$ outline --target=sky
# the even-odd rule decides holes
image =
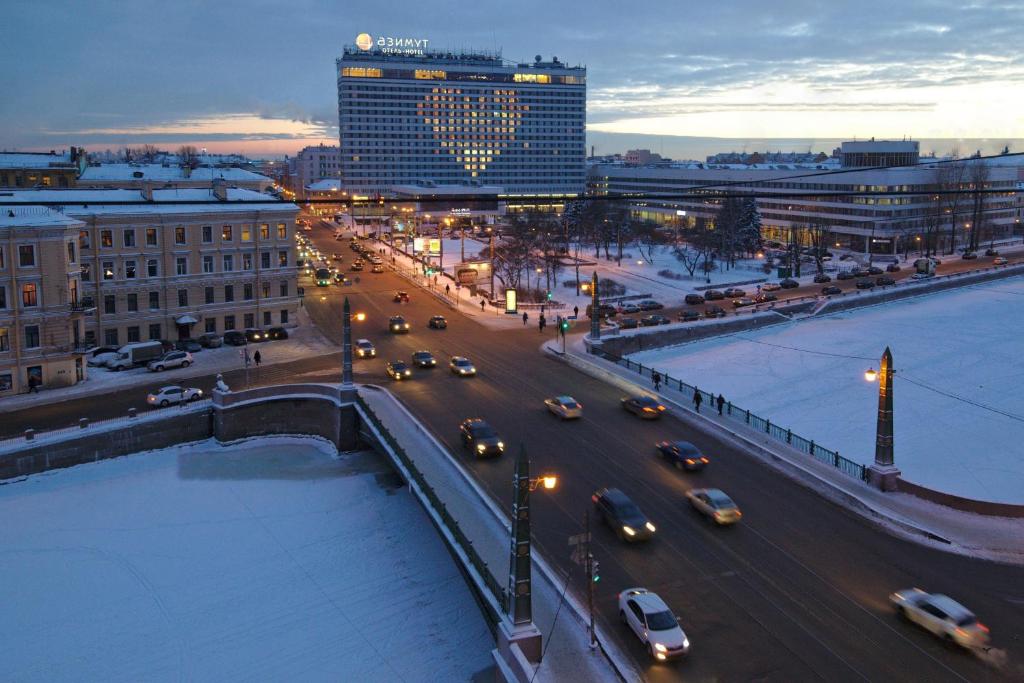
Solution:
[[[764,139],[788,138],[828,152],[834,140],[860,138],[981,139],[994,148],[1024,137],[1024,0],[777,0],[769,4],[760,0],[646,0],[632,3],[604,0],[558,3],[522,0],[513,3],[393,0],[382,3],[317,1],[195,0],[116,2],[110,1],[5,2],[0,43],[0,149],[48,149],[79,145],[96,150],[150,142],[169,149],[188,142],[214,151],[269,155],[289,154],[308,144],[337,143],[335,57],[361,33],[430,39],[430,47],[500,49],[508,60],[529,61],[537,54],[588,67],[588,142],[607,154],[654,138],[670,154],[684,138],[730,138],[734,146],[759,146]]]

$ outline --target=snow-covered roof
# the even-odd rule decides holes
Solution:
[[[192,170],[189,176],[185,176],[185,169],[176,165],[115,163],[89,167],[84,171],[79,180],[80,184],[92,181],[130,181],[145,180],[171,182],[188,180],[195,181],[212,181],[215,177],[229,181],[264,182],[273,183],[270,178],[244,169],[233,167],[200,167]]]
[[[73,227],[85,226],[83,222],[46,207],[36,206],[20,206],[18,207],[0,207],[0,228],[25,227],[46,227],[58,225]]]
[[[22,153],[0,152],[0,168],[27,168],[47,169],[55,166],[59,167],[64,166],[70,167],[72,163],[69,153],[52,154],[48,153]]]
[[[311,191],[340,191],[341,183],[340,179],[332,178],[323,179],[306,186],[306,190]]]
[[[226,188],[226,201],[219,200],[212,189],[201,188],[153,190],[153,201],[145,204],[113,205],[107,202],[139,202],[146,201],[143,191],[124,189],[98,189],[22,190],[0,191],[0,201],[34,204],[43,202],[59,204],[68,216],[120,214],[169,214],[243,212],[258,210],[267,211],[298,212],[298,207],[291,203],[279,201],[273,196],[253,190],[234,188]],[[211,204],[178,204],[179,201],[207,201]],[[263,200],[267,203],[231,203],[236,202],[253,202]]]

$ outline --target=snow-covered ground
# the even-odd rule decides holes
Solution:
[[[1024,503],[1024,393],[1020,389],[1024,376],[1019,343],[1024,332],[1024,277],[990,283],[658,350],[634,354],[631,358],[731,401],[865,465],[873,461],[878,385],[865,382],[863,373],[870,367],[878,369],[880,356],[888,344],[894,357],[895,462],[909,481],[965,497],[1005,503]]]
[[[492,637],[463,579],[422,509],[375,454],[332,455],[315,440],[267,439],[224,448],[213,443],[163,450],[35,475],[0,488],[0,564],[0,657],[4,680],[49,681],[277,680],[282,681],[466,681],[491,667]]]

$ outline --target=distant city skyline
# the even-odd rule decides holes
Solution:
[[[679,5],[668,0],[627,7],[565,7],[526,0],[515,5],[487,7],[440,0],[426,12],[409,2],[408,12],[389,5],[391,22],[377,9],[310,0],[301,3],[239,2],[118,3],[97,1],[88,3],[13,4],[3,10],[7,29],[1,48],[8,94],[0,103],[0,149],[40,150],[82,145],[92,151],[148,143],[170,148],[189,143],[217,152],[238,152],[256,156],[289,155],[309,144],[338,144],[334,59],[364,31],[373,36],[425,38],[435,49],[501,49],[506,59],[531,62],[535,53],[588,67],[588,148],[607,154],[641,146],[678,158],[701,158],[702,140],[719,138],[730,143],[707,152],[776,149],[780,138],[812,143],[814,151],[830,151],[838,140],[869,137],[922,140],[922,152],[945,153],[959,142],[960,150],[993,153],[1024,136],[1024,60],[1016,46],[1024,25],[1024,2],[967,5],[949,0],[920,0],[821,4],[797,0],[770,5],[744,0],[721,5]]]

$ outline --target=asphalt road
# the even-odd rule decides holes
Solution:
[[[609,529],[594,522],[594,552],[603,569],[595,595],[600,620],[651,680],[782,681],[826,680],[1024,680],[1024,569],[948,554],[897,539],[714,438],[692,431],[670,414],[656,422],[643,422],[619,408],[620,392],[537,352],[543,338],[534,326],[493,332],[458,314],[391,273],[362,275],[357,285],[316,290],[308,282],[306,303],[315,321],[331,339],[340,339],[340,304],[345,294],[368,319],[356,324],[355,336],[373,339],[378,348],[377,360],[356,362],[357,381],[383,383],[396,392],[470,470],[502,507],[511,504],[512,457],[477,461],[462,450],[456,428],[464,417],[485,417],[501,433],[511,454],[524,445],[536,472],[551,470],[561,477],[558,491],[533,496],[535,543],[570,579],[573,589],[583,595],[582,571],[570,562],[567,537],[580,532],[592,491],[604,485],[624,489],[658,527],[657,538],[644,545],[624,545]],[[895,616],[886,601],[890,591],[911,586],[947,593],[973,609],[992,630],[994,646],[1005,653],[1007,663],[1001,670],[974,655],[946,645]],[[684,661],[652,665],[639,643],[617,619],[616,593],[630,586],[644,586],[659,593],[674,610],[692,642],[691,656]],[[124,390],[99,399],[87,398],[4,415],[3,431],[66,425],[84,414],[96,419],[123,413],[129,405],[142,406],[138,390]],[[723,488],[744,510],[743,522],[733,528],[716,529],[688,509],[683,492],[694,485]],[[256,382],[338,380],[340,361],[335,355],[262,368]],[[690,439],[713,458],[707,470],[694,474],[677,472],[654,455],[653,442],[680,438]],[[421,347],[435,352],[440,366],[431,370],[416,370],[410,382],[392,383],[383,375],[386,360],[405,359]],[[569,392],[584,405],[584,419],[564,424],[544,410],[544,397]],[[461,379],[446,371],[448,355],[466,355],[478,366],[478,377]],[[398,311],[413,325],[410,335],[390,335],[386,319]],[[327,231],[318,228],[311,236],[327,254],[339,249]],[[438,312],[449,317],[448,330],[428,330],[427,319]],[[410,290],[411,303],[396,305],[390,299],[398,288]],[[197,383],[208,389],[213,377]]]

